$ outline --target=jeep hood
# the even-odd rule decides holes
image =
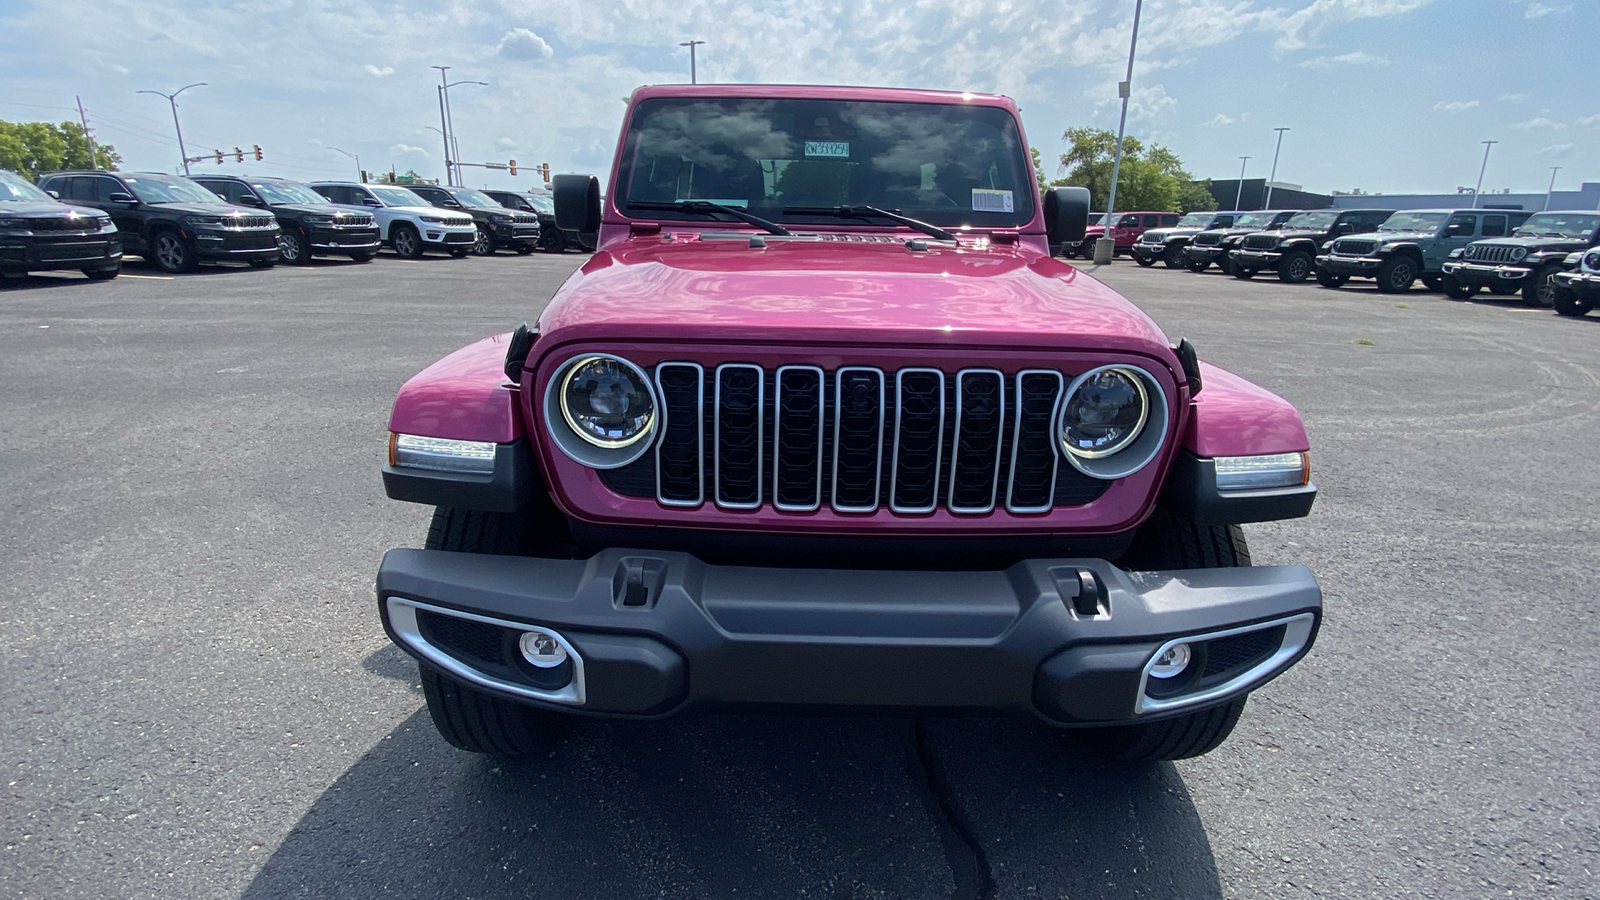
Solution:
[[[216,203],[204,202],[154,202],[143,204],[146,206],[179,213],[215,217],[271,215],[270,211],[230,205],[220,200]]]
[[[1171,356],[1166,336],[1142,311],[1096,280],[1028,246],[963,243],[960,249],[931,243],[926,251],[908,250],[903,239],[868,234],[864,240],[768,240],[765,248],[751,248],[749,240],[648,240],[599,252],[563,285],[538,319],[545,347],[572,341],[643,340],[683,343],[727,341],[950,347],[1125,350],[1162,358]]]
[[[1588,239],[1581,237],[1528,236],[1508,236],[1481,240],[1473,243],[1500,246],[1522,247],[1531,252],[1542,250],[1583,249],[1588,246]]]

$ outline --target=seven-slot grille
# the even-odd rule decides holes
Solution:
[[[1469,259],[1480,262],[1506,263],[1520,261],[1514,252],[1520,248],[1502,245],[1484,244],[1470,244],[1466,249],[1464,256]]]
[[[375,218],[370,215],[339,214],[333,218],[332,226],[336,228],[349,228],[372,227]]]
[[[1198,246],[1212,246],[1220,244],[1222,237],[1222,232],[1200,232],[1193,238],[1192,243]]]
[[[1340,239],[1333,244],[1332,252],[1337,255],[1356,256],[1364,256],[1370,254],[1376,250],[1377,242],[1372,240]]]
[[[87,217],[48,217],[50,218],[22,219],[23,227],[33,232],[51,231],[98,232],[101,219]]]
[[[1263,250],[1269,250],[1275,248],[1279,239],[1277,235],[1273,234],[1256,234],[1247,236],[1244,241],[1243,246],[1246,249]]]
[[[629,466],[599,473],[611,489],[631,496],[652,496],[665,506],[755,510],[767,504],[786,512],[807,512],[827,508],[840,513],[871,513],[885,507],[898,514],[927,514],[942,508],[955,513],[982,514],[1001,507],[1013,513],[1044,513],[1059,505],[1083,505],[1101,495],[1108,483],[1084,475],[1059,458],[1053,437],[1053,414],[1068,379],[1056,370],[1033,369],[1007,375],[993,368],[971,368],[952,373],[920,366],[888,371],[874,367],[846,366],[828,371],[814,365],[786,365],[767,369],[745,362],[710,367],[688,362],[662,362],[653,374],[662,408],[662,429],[653,451]]]
[[[224,219],[224,227],[234,229],[266,228],[276,224],[276,218],[272,216],[232,216]]]

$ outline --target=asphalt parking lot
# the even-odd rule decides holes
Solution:
[[[421,544],[429,510],[386,500],[378,476],[390,400],[406,377],[465,342],[531,318],[582,255],[534,256],[216,269],[174,279],[133,264],[113,283],[41,276],[0,289],[0,849],[0,896],[26,898],[944,897],[991,887],[993,897],[1592,897],[1600,895],[1600,716],[1600,527],[1600,315],[1574,321],[1493,297],[1459,304],[1434,294],[1385,295],[1359,283],[1339,291],[1115,264],[1101,275],[1207,358],[1290,398],[1307,418],[1321,496],[1310,519],[1246,528],[1257,563],[1306,562],[1323,581],[1328,616],[1312,656],[1254,697],[1231,741],[1207,757],[1172,765],[1126,768],[1090,762],[1032,724],[1003,720],[705,717],[650,724],[584,723],[544,761],[512,765],[455,752],[432,732],[412,665],[381,633],[371,579],[386,547]]]

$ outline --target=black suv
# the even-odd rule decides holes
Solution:
[[[1346,235],[1372,233],[1395,211],[1368,209],[1326,209],[1299,212],[1285,221],[1280,230],[1248,234],[1241,242],[1239,249],[1230,251],[1229,258],[1234,277],[1249,279],[1262,269],[1274,269],[1283,283],[1302,283],[1314,273],[1316,256],[1329,241]]]
[[[1238,248],[1241,241],[1249,234],[1280,229],[1287,220],[1296,214],[1296,210],[1265,210],[1240,213],[1230,227],[1209,229],[1196,233],[1184,249],[1189,268],[1195,272],[1202,272],[1214,262],[1224,273],[1231,273],[1228,252]]]
[[[0,170],[0,274],[21,274],[41,270],[79,269],[90,278],[98,280],[116,277],[120,270],[122,254],[121,240],[110,217],[96,209],[65,205],[21,176],[5,170]]]
[[[479,234],[472,250],[479,255],[488,255],[501,248],[513,249],[520,254],[530,254],[538,245],[541,231],[538,215],[510,210],[483,192],[475,189],[432,185],[408,185],[411,190],[436,207],[460,210],[472,215]]]
[[[1187,213],[1172,227],[1150,229],[1144,232],[1131,248],[1131,254],[1140,266],[1150,267],[1160,260],[1169,268],[1183,268],[1189,263],[1185,249],[1195,235],[1203,231],[1231,226],[1240,213],[1234,211],[1200,211]]]
[[[230,203],[269,210],[277,219],[281,232],[279,240],[282,261],[291,264],[308,264],[312,255],[344,255],[358,262],[367,262],[375,256],[380,246],[379,230],[371,213],[348,210],[330,203],[322,196],[303,184],[275,177],[242,177],[226,175],[204,175],[192,179]]]
[[[1507,237],[1476,241],[1452,253],[1443,266],[1443,289],[1453,299],[1466,300],[1484,286],[1497,293],[1510,293],[1520,288],[1525,303],[1550,308],[1554,300],[1553,275],[1566,269],[1568,255],[1600,245],[1600,213],[1589,211],[1552,211],[1533,214]]]
[[[582,248],[583,244],[578,231],[563,231],[556,226],[553,201],[546,195],[499,190],[484,189],[483,193],[508,208],[537,215],[540,223],[540,234],[539,249],[551,252],[562,252],[570,246]]]
[[[40,187],[74,203],[107,211],[121,234],[126,252],[142,256],[166,272],[193,272],[201,261],[247,261],[252,267],[265,268],[275,265],[280,256],[278,223],[270,213],[226,204],[205,188],[188,178],[157,173],[124,173],[101,171],[71,171],[50,174],[41,179]]]

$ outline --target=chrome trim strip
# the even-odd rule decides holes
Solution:
[[[1141,672],[1135,715],[1175,709],[1206,702],[1247,688],[1279,668],[1301,650],[1309,640],[1315,616],[1311,613],[1302,613],[1276,620],[1169,640],[1156,650]],[[1168,648],[1181,643],[1197,643],[1280,626],[1287,626],[1279,649],[1267,659],[1228,681],[1198,693],[1157,700],[1147,696],[1145,692],[1150,669]]]
[[[659,430],[663,439],[656,442],[656,471],[657,499],[660,504],[673,507],[695,507],[703,504],[705,496],[704,484],[704,369],[700,364],[692,362],[662,362],[657,364],[655,377],[658,393],[661,398]],[[697,489],[694,501],[670,500],[664,497],[661,485],[661,452],[668,424],[668,412],[665,402],[666,390],[661,381],[662,369],[678,366],[694,369],[696,373],[696,401],[700,422],[696,429],[697,455]]]
[[[1014,514],[1032,514],[1049,512],[1054,506],[1055,487],[1061,454],[1056,448],[1059,443],[1050,432],[1054,432],[1064,397],[1065,379],[1061,372],[1049,369],[1023,369],[1016,374],[1016,396],[1012,449],[1005,507],[1008,512]],[[1047,426],[1047,434],[1052,451],[1052,464],[1050,484],[1044,505],[1035,507],[1020,507],[1013,504],[1017,454],[1023,415],[1023,401],[1022,382],[1024,377],[1035,374],[1052,375],[1056,380],[1055,396]]]
[[[938,471],[942,461],[942,451],[944,439],[945,401],[945,373],[942,369],[923,367],[902,368],[896,372],[896,437],[892,451],[890,475],[890,510],[896,513],[931,513],[937,508],[939,499],[938,482]],[[931,493],[931,500],[926,506],[918,507],[900,506],[896,499],[899,453],[902,440],[904,405],[903,378],[909,373],[930,373],[937,376],[939,385],[938,400],[938,428],[935,440],[936,446],[934,483]]]
[[[835,392],[834,396],[835,418],[832,477],[831,508],[839,512],[863,513],[876,511],[880,506],[882,471],[882,448],[884,437],[885,377],[882,369],[866,366],[847,366],[835,370]],[[842,383],[845,373],[862,371],[874,373],[877,377],[879,389],[879,407],[878,411],[877,446],[874,481],[873,501],[870,506],[854,507],[840,505],[837,497],[840,424],[842,417]]]
[[[995,508],[998,493],[999,475],[1004,445],[1005,393],[1005,376],[1000,370],[988,368],[969,368],[959,370],[956,374],[956,413],[949,488],[946,509],[952,513],[967,514],[982,514],[990,512]],[[996,432],[995,453],[992,469],[993,476],[990,501],[985,507],[958,507],[955,503],[954,493],[956,481],[957,453],[962,437],[963,381],[968,374],[992,375],[996,379],[999,393],[999,406],[996,413],[999,420],[999,426]]]
[[[561,704],[580,706],[585,703],[586,689],[584,662],[577,650],[566,638],[549,628],[458,611],[396,596],[391,596],[385,599],[390,623],[400,640],[432,664],[464,680],[499,692]],[[548,635],[564,648],[573,662],[573,678],[566,686],[554,691],[536,688],[495,677],[465,664],[451,654],[429,642],[421,635],[416,613],[419,609],[433,613],[525,632],[536,632]]]
[[[774,446],[772,499],[774,508],[784,511],[808,512],[820,509],[822,501],[822,480],[824,460],[824,427],[826,412],[825,372],[819,366],[795,364],[779,366],[776,372],[775,383],[774,426],[773,440]],[[815,500],[808,505],[797,505],[782,503],[779,498],[779,459],[781,455],[781,426],[783,383],[785,372],[797,370],[814,372],[817,377],[817,393],[818,418],[816,427],[817,457],[815,479]]]
[[[715,503],[719,507],[727,509],[759,509],[762,504],[760,493],[761,473],[764,467],[763,451],[765,423],[765,398],[764,394],[765,380],[764,370],[757,364],[725,363],[719,365],[715,371],[714,408],[714,439],[713,444],[714,470],[713,474]],[[725,502],[721,495],[720,470],[721,446],[720,442],[722,374],[724,370],[736,368],[753,369],[757,374],[757,422],[756,433],[758,438],[756,468],[757,473],[758,499],[753,503],[739,503]]]

